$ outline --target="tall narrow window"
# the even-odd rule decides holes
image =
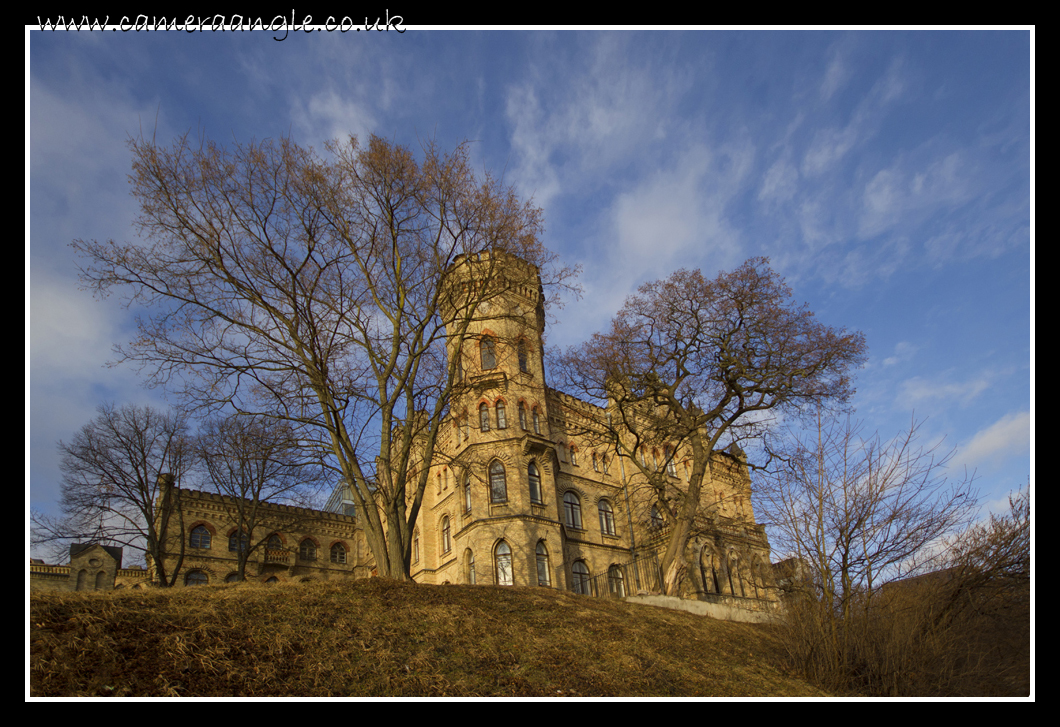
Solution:
[[[442,542],[441,542],[443,554],[448,554],[451,550],[452,543],[451,542],[451,536],[450,521],[448,516],[444,516],[442,520],[441,531]]]
[[[517,346],[519,370],[524,373],[529,373],[527,347],[525,341],[520,340]]]
[[[523,430],[527,430],[528,428],[526,410],[524,405],[521,401],[518,406],[518,412],[520,428]]]
[[[528,466],[528,476],[531,501],[535,503],[543,503],[541,481],[540,474],[538,468],[533,461]]]
[[[584,595],[591,595],[590,573],[588,567],[581,559],[573,563],[572,568],[572,573],[573,577],[572,582],[574,592]]]
[[[464,483],[464,506],[466,512],[470,512],[472,508],[471,489],[471,479],[470,475],[466,475]]]
[[[503,402],[498,402],[496,406],[497,420],[497,429],[507,429],[506,416],[506,409]]]
[[[496,359],[496,345],[494,339],[486,337],[482,340],[480,349],[481,353],[481,366],[483,370],[487,370],[495,368],[497,364]]]
[[[650,528],[653,530],[657,530],[662,528],[664,523],[663,518],[659,510],[657,505],[652,505],[650,513]]]
[[[567,492],[564,496],[564,513],[566,525],[571,528],[581,530],[582,526],[580,507],[580,501],[576,494],[572,492]]]
[[[414,532],[413,535],[411,558],[411,563],[418,563],[420,555],[418,527]]]
[[[488,432],[490,429],[490,422],[489,407],[485,402],[479,405],[480,429],[483,432]]]
[[[578,462],[577,461],[577,448],[574,446],[570,446],[570,461],[572,466],[577,466]]]
[[[465,553],[466,565],[466,582],[471,585],[477,584],[476,583],[475,558],[473,552],[469,549]]]
[[[543,541],[539,541],[536,550],[536,557],[538,580],[539,586],[550,586],[549,559],[547,549]]]
[[[597,453],[592,451],[591,456],[592,462],[592,466],[594,471],[599,472],[599,463]]]
[[[532,413],[532,416],[534,433],[539,435],[541,434],[540,423],[540,418],[538,410],[535,408]]]
[[[617,565],[611,565],[608,570],[608,582],[610,594],[620,598],[625,597],[624,576],[621,568]]]
[[[513,585],[512,561],[511,550],[507,543],[502,540],[497,546],[495,552],[495,561],[496,583],[498,585],[509,586]]]
[[[601,500],[598,505],[601,533],[612,536],[616,535],[613,508],[607,500]]]
[[[489,473],[490,481],[491,501],[495,503],[507,502],[506,489],[506,475],[504,465],[499,461],[495,461],[491,464]]]
[[[669,476],[677,477],[677,473],[674,461],[673,462],[674,452],[669,446],[664,451],[666,471]]]

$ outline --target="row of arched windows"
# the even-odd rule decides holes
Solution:
[[[508,423],[506,407],[504,400],[498,400],[494,408],[495,412],[491,414],[491,406],[486,402],[481,402],[478,409],[478,416],[480,431],[485,432],[490,431],[495,421],[496,429],[503,430],[508,428]],[[522,402],[518,403],[518,417],[520,429],[530,432],[531,426],[535,434],[541,434],[541,416],[537,405],[528,411],[526,405]],[[456,426],[460,427],[464,426],[462,422],[458,421]],[[466,421],[466,415],[461,419]]]
[[[195,549],[212,549],[212,532],[204,525],[196,525],[189,533],[189,547]],[[245,531],[233,529],[228,538],[228,552],[246,551],[249,546],[249,539]],[[300,560],[309,561],[317,561],[318,545],[312,538],[306,537],[298,545],[298,556]],[[347,564],[347,548],[342,542],[336,542],[330,546],[330,562],[340,564]],[[285,549],[281,538],[277,533],[273,533],[268,538],[265,546],[266,550],[280,551]]]

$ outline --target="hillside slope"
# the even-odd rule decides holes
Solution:
[[[33,595],[30,605],[30,695],[36,696],[826,696],[811,685],[782,673],[769,628],[717,621],[675,611],[582,596],[551,589],[414,585],[374,579],[353,584],[308,583],[269,587],[249,584],[97,594]]]

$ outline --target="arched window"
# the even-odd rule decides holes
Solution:
[[[536,558],[538,581],[539,586],[550,586],[550,572],[548,551],[544,541],[539,541],[536,548]]]
[[[473,553],[469,548],[465,553],[465,570],[466,582],[471,585],[477,584],[476,583],[475,558]]]
[[[518,412],[520,428],[523,430],[527,430],[528,428],[526,412],[525,406],[521,401],[518,406]]]
[[[281,538],[277,534],[273,533],[267,540],[266,549],[271,550],[282,550],[283,546]]]
[[[650,513],[650,528],[653,530],[657,530],[662,528],[664,524],[663,518],[659,511],[658,506],[653,504]]]
[[[609,463],[608,458],[605,454],[601,456],[603,471],[604,474],[608,474],[609,470]]]
[[[543,503],[540,473],[535,463],[531,462],[528,466],[528,476],[531,501],[535,503]]]
[[[347,552],[344,546],[340,543],[335,543],[330,550],[330,559],[332,563],[341,564],[345,564],[347,561]]]
[[[489,472],[490,482],[491,502],[498,503],[507,502],[506,485],[506,477],[504,465],[499,461],[496,460],[491,464]]]
[[[471,479],[470,475],[466,475],[464,483],[464,502],[465,512],[470,512],[472,508],[471,487]]]
[[[450,521],[448,516],[443,516],[441,527],[441,542],[443,554],[448,554],[451,550],[451,538]]]
[[[229,537],[229,544],[228,548],[230,552],[245,552],[248,548],[249,539],[246,533],[242,531],[234,531]]]
[[[677,473],[674,461],[673,460],[674,452],[669,446],[664,450],[665,458],[665,463],[667,474],[673,477],[677,477]]]
[[[185,577],[185,586],[193,586],[204,585],[208,583],[208,576],[204,571],[198,570],[192,570],[187,573]]]
[[[192,529],[190,534],[189,545],[191,548],[210,549],[212,540],[210,531],[204,526],[200,525]]]
[[[573,444],[570,448],[570,461],[572,466],[577,466],[577,448]]]
[[[514,582],[513,578],[511,549],[506,542],[502,540],[496,547],[495,552],[495,561],[496,585],[512,586]]]
[[[591,455],[592,467],[594,471],[599,472],[599,463],[598,458],[596,452],[592,452]]]
[[[227,583],[234,583],[241,582],[238,572],[232,572],[225,577],[224,582]]]
[[[617,565],[611,565],[608,570],[608,584],[610,594],[617,597],[625,597],[624,576],[621,568]]]
[[[412,544],[411,563],[418,563],[420,555],[418,528],[414,530]]]
[[[304,538],[299,545],[299,559],[307,561],[315,561],[317,557],[317,551],[315,542],[309,538]]]
[[[520,371],[524,373],[529,373],[527,347],[525,341],[520,340],[517,345],[518,362]]]
[[[479,405],[480,430],[487,433],[490,429],[490,421],[489,408],[487,404],[484,402]]]
[[[97,572],[95,580],[95,590],[103,590],[106,586],[106,581],[107,577],[105,571],[101,571]]]
[[[591,595],[590,571],[583,560],[576,560],[572,566],[572,584],[574,592],[584,595]]]
[[[487,337],[482,340],[480,347],[481,357],[481,369],[486,370],[495,368],[497,364],[496,357],[496,342],[491,338]]]
[[[496,406],[497,420],[497,429],[507,429],[506,416],[506,410],[503,402],[498,402]]]
[[[568,491],[564,496],[564,513],[567,526],[574,529],[582,530],[582,525],[580,507],[580,501],[578,497],[575,493]]]
[[[532,415],[533,427],[534,433],[539,435],[541,434],[540,421],[540,417],[538,409],[535,407],[532,411]]]
[[[616,535],[613,509],[610,503],[606,500],[600,500],[598,507],[599,512],[600,528],[602,533],[608,535]]]

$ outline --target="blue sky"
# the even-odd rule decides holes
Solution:
[[[763,254],[824,323],[864,331],[871,357],[857,377],[856,414],[888,439],[921,418],[925,440],[955,449],[954,474],[974,469],[987,510],[1033,475],[1032,343],[1033,248],[1031,31],[408,31],[404,33],[292,33],[281,43],[265,32],[30,32],[27,45],[27,499],[34,508],[55,513],[59,479],[56,442],[70,439],[103,402],[165,405],[163,392],[143,389],[131,367],[107,368],[112,345],[131,338],[133,312],[77,289],[74,238],[131,240],[136,207],[128,194],[129,136],[143,133],[167,141],[189,130],[221,142],[288,135],[320,150],[327,138],[374,133],[413,147],[432,137],[445,149],[469,139],[476,168],[492,171],[545,211],[545,242],[567,264],[582,264],[584,296],[567,304],[547,333],[549,345],[574,345],[605,326],[636,286],[684,267],[701,268],[709,276]]]

